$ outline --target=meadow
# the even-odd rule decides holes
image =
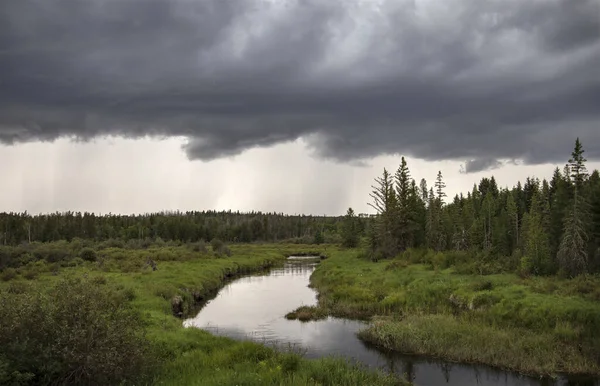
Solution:
[[[587,274],[569,280],[556,277],[520,276],[513,273],[492,272],[476,273],[473,267],[473,259],[462,252],[435,252],[424,250],[408,250],[395,258],[373,262],[356,249],[332,251],[327,260],[323,261],[311,277],[311,284],[319,293],[319,307],[299,309],[287,317],[301,315],[303,320],[323,318],[323,314],[349,318],[372,320],[370,327],[360,333],[360,338],[377,346],[405,353],[441,358],[448,361],[486,364],[531,375],[553,375],[559,373],[600,375],[600,278]]]
[[[308,360],[295,350],[274,349],[255,343],[214,336],[200,329],[182,327],[182,318],[198,310],[196,306],[216,292],[224,282],[240,275],[265,269],[282,263],[286,256],[297,253],[326,253],[323,247],[315,252],[313,245],[251,244],[227,246],[220,244],[210,246],[203,243],[131,243],[127,245],[117,242],[92,243],[76,240],[70,243],[64,242],[37,244],[15,247],[2,247],[1,251],[6,261],[18,262],[0,272],[0,361],[0,384],[107,384],[202,385],[403,385],[402,380],[354,366],[339,358]]]

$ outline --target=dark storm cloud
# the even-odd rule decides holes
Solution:
[[[496,159],[492,158],[479,158],[477,159],[467,160],[461,169],[461,173],[473,173],[485,170],[489,170],[496,169],[502,166],[504,164]]]
[[[254,147],[265,146],[305,137],[319,156],[353,163],[375,155],[400,153],[421,158],[466,160],[465,173],[501,166],[501,159],[520,159],[528,163],[566,160],[576,135],[582,137],[589,159],[600,159],[600,0],[454,0],[450,1],[266,0],[23,0],[5,1],[0,9],[0,141],[6,143],[54,139],[66,135],[85,139],[106,135],[137,137],[151,135],[189,137],[185,150],[190,158],[207,160],[233,155]]]

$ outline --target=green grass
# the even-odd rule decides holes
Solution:
[[[600,369],[597,362],[579,352],[577,347],[563,340],[557,339],[551,332],[538,332],[527,329],[509,328],[500,328],[459,319],[452,316],[439,314],[437,315],[411,315],[400,321],[381,321],[373,323],[369,328],[358,333],[360,338],[375,345],[399,352],[441,358],[448,361],[464,363],[481,363],[504,369],[535,375],[551,375],[557,372],[586,373],[598,373]]]
[[[435,356],[462,362],[477,362],[527,373],[546,374],[559,372],[600,374],[600,303],[597,297],[600,292],[600,279],[592,276],[569,280],[554,277],[522,278],[513,274],[474,275],[457,273],[452,267],[437,267],[431,264],[413,264],[407,255],[391,260],[385,260],[375,263],[360,257],[356,250],[331,252],[330,258],[322,262],[311,277],[311,285],[319,291],[319,306],[323,312],[336,316],[362,319],[377,316],[390,316],[397,320],[375,325],[360,335],[363,339],[401,352]],[[521,339],[517,344],[509,342]]]
[[[199,329],[182,327],[182,320],[174,316],[171,301],[178,295],[183,301],[183,315],[190,315],[197,310],[195,303],[209,297],[217,291],[225,281],[238,275],[257,271],[282,263],[286,256],[294,253],[313,252],[315,246],[269,244],[232,245],[232,256],[219,258],[210,253],[202,253],[185,246],[169,246],[130,250],[118,248],[109,248],[96,251],[100,262],[88,262],[81,260],[49,264],[43,262],[31,263],[10,273],[11,278],[0,283],[0,288],[18,292],[28,291],[32,288],[50,288],[63,276],[86,276],[104,285],[111,286],[123,292],[142,315],[147,325],[147,337],[160,355],[162,366],[156,369],[153,385],[263,385],[267,384],[288,385],[400,385],[405,383],[397,378],[355,367],[341,359],[327,358],[319,360],[306,360],[297,353],[276,351],[256,343],[235,341],[224,337],[217,337]],[[144,265],[149,256],[156,262],[158,270],[154,271]],[[327,247],[323,246],[321,252],[325,254]]]
[[[312,320],[318,320],[327,318],[327,312],[322,308],[314,306],[302,306],[297,309],[285,315],[286,319],[291,320],[299,320],[304,322]]]

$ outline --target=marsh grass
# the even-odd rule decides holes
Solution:
[[[322,308],[314,306],[301,306],[295,310],[285,315],[285,318],[289,320],[298,320],[302,322],[314,320],[321,320],[327,318],[327,312]]]
[[[26,297],[33,292],[43,293],[54,290],[65,279],[83,278],[98,291],[107,291],[117,295],[137,312],[143,323],[145,341],[150,345],[152,358],[158,358],[155,366],[119,379],[137,384],[178,385],[214,385],[233,384],[256,385],[272,384],[285,385],[399,385],[406,384],[397,378],[359,368],[341,359],[306,360],[297,352],[286,352],[250,342],[240,342],[217,336],[196,328],[183,328],[181,319],[174,316],[171,301],[176,296],[182,297],[184,314],[196,312],[195,306],[213,294],[227,281],[238,275],[259,271],[283,263],[286,257],[293,254],[314,252],[314,245],[259,244],[230,246],[231,256],[217,256],[203,246],[145,244],[143,249],[135,249],[135,245],[104,242],[101,246],[87,243],[77,248],[94,248],[96,261],[88,261],[75,257],[50,263],[44,259],[30,262],[10,272],[10,280],[0,282],[0,290],[6,293],[7,299],[17,300],[17,295]],[[15,370],[12,366],[14,359],[0,356],[0,380]],[[41,367],[37,374],[22,372],[23,378],[18,379],[13,376],[10,381],[28,383],[30,375],[39,380],[47,376]],[[97,379],[106,379],[113,371],[108,367],[98,370]],[[63,256],[58,247],[41,246],[45,250],[52,250],[52,255]],[[157,263],[156,272],[144,264],[149,257]],[[65,300],[78,295],[63,286]],[[32,359],[42,363],[44,359],[31,352]],[[26,276],[28,271],[35,272],[35,277],[28,280]],[[55,335],[47,334],[51,347]],[[53,378],[63,379],[58,369]],[[63,248],[73,248],[69,244],[61,243]],[[87,315],[85,307],[81,312]]]
[[[365,339],[391,349],[408,353],[439,356],[445,359],[493,365],[529,373],[548,373],[555,372],[600,374],[600,303],[596,300],[600,289],[600,279],[591,275],[569,280],[552,277],[534,277],[524,278],[508,273],[482,274],[463,273],[452,264],[463,264],[463,257],[460,253],[448,256],[421,251],[409,251],[395,259],[374,262],[362,257],[359,252],[350,250],[333,252],[330,258],[322,262],[311,276],[311,286],[319,292],[319,312],[335,316],[362,319],[378,316],[389,316],[397,320],[378,325],[360,335]]]
[[[537,332],[526,329],[508,328],[500,328],[458,319],[448,315],[410,315],[400,321],[383,321],[374,323],[368,328],[358,333],[361,339],[380,347],[399,352],[441,358],[448,361],[476,364],[485,364],[500,368],[532,375],[551,375],[562,372],[589,374],[600,374],[600,368],[597,362],[581,353],[578,348],[564,340],[558,339],[551,332]]]

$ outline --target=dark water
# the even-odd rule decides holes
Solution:
[[[335,318],[319,321],[305,322],[285,320],[284,315],[302,305],[313,305],[317,303],[315,290],[308,288],[309,278],[318,263],[306,260],[286,263],[284,267],[273,269],[269,273],[241,278],[230,283],[220,290],[216,297],[205,305],[196,317],[186,320],[183,325],[198,327],[219,335],[223,335],[238,339],[249,339],[270,345],[285,346],[291,345],[303,351],[310,358],[333,355],[346,357],[366,365],[401,374],[418,386],[435,386],[439,385],[458,386],[472,385],[491,386],[551,386],[597,386],[596,382],[588,380],[538,380],[482,366],[463,365],[386,353],[365,344],[356,337],[356,332],[365,327],[366,323]]]

